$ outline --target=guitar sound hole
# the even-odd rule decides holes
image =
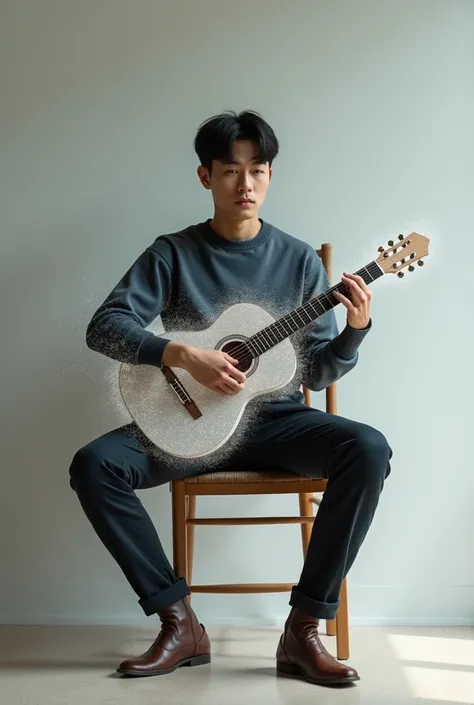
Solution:
[[[252,366],[253,358],[246,344],[242,341],[236,340],[227,343],[220,349],[235,359],[239,360],[239,364],[235,366],[241,371],[245,373]]]

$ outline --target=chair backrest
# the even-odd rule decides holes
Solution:
[[[320,248],[315,251],[321,259],[327,275],[329,282],[331,282],[332,274],[332,243],[323,243]],[[336,382],[326,388],[326,411],[333,414],[337,413]],[[310,390],[303,385],[304,401],[305,405],[311,405]]]

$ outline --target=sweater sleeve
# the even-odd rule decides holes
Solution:
[[[334,311],[332,308],[302,330],[299,338],[302,361],[302,383],[309,389],[315,391],[321,391],[337,381],[354,368],[358,360],[358,348],[372,326],[370,321],[368,327],[361,330],[355,329],[348,325],[339,333]],[[317,253],[313,252],[305,278],[304,290],[305,296],[303,303],[325,291],[330,287],[325,270]]]
[[[170,269],[166,261],[152,248],[148,247],[136,260],[93,315],[86,330],[86,343],[89,348],[117,361],[135,364],[146,364],[162,367],[162,354],[169,340],[144,329],[166,308],[172,294],[172,278]]]

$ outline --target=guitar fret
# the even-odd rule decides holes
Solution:
[[[280,326],[282,325],[280,321],[276,321],[275,324],[276,326],[280,325]],[[285,336],[285,331],[283,327],[283,337],[280,339],[283,340]],[[281,333],[281,331],[278,332]]]
[[[306,323],[299,313],[298,309],[296,309],[296,313],[304,325],[306,325]]]
[[[363,269],[363,271],[365,271],[370,278],[371,281],[374,281],[374,278],[373,278],[368,270],[367,266],[366,268]]]
[[[287,335],[287,331],[286,330],[283,322],[280,318],[274,325],[275,325],[277,330],[280,337],[280,341],[284,339]]]
[[[284,338],[284,331],[282,334],[282,331],[278,329],[277,325],[275,324],[274,328],[276,336],[277,336],[278,342],[281,342]]]
[[[255,334],[247,342],[251,353],[256,356],[265,352],[300,329],[305,327],[338,304],[340,302],[332,295],[336,291],[345,294],[350,290],[341,282],[311,299]],[[370,283],[384,274],[384,270],[374,261],[367,266],[356,272],[366,283]]]
[[[253,341],[250,339],[247,340],[247,345],[251,346],[254,349],[250,349],[252,350],[250,351],[255,353],[255,349],[256,346],[255,346]],[[258,350],[257,353],[258,355]]]
[[[258,334],[259,336],[260,334],[259,332],[254,338],[257,345],[257,346],[262,344],[260,342],[257,338]],[[264,347],[262,350],[259,350],[259,353],[264,352],[266,352],[265,351]]]
[[[332,308],[332,304],[330,299],[329,298],[329,297],[325,292],[324,295],[326,298],[329,304],[329,308]],[[330,309],[325,309],[325,311],[328,310]]]
[[[277,321],[273,326],[273,327],[275,331],[275,335],[277,336],[278,342],[282,342],[280,341],[284,339],[284,331],[282,335],[281,329],[280,331],[277,326]]]
[[[265,329],[261,334],[263,339],[263,343],[265,347],[265,350],[267,350],[272,347],[272,343],[271,339],[268,337],[268,333]]]
[[[316,299],[314,303],[321,307],[322,311],[323,312],[317,310],[318,315],[323,315],[321,314],[326,312],[325,308],[322,303],[319,299]],[[310,303],[312,303],[311,301]]]
[[[276,337],[272,330],[273,326],[270,326],[268,330],[269,330],[269,334],[272,334],[274,339],[275,339],[277,343],[280,342]]]

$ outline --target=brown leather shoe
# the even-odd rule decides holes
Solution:
[[[357,670],[342,664],[329,654],[321,642],[318,634],[319,620],[292,606],[290,614],[285,624],[284,632],[280,639],[276,654],[277,662],[277,673],[299,677],[311,683],[322,685],[337,685],[349,683],[360,680]]]
[[[162,628],[156,640],[148,650],[137,658],[125,660],[116,671],[124,675],[143,676],[165,675],[172,672],[181,666],[193,666],[211,663],[211,648],[209,638],[203,625],[198,620],[188,600],[185,598],[159,613],[162,624]]]

